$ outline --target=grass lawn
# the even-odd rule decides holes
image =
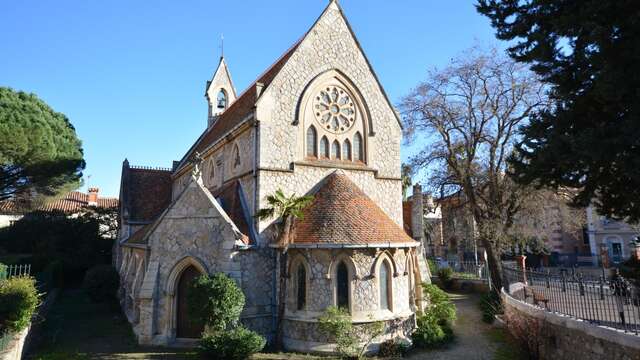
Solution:
[[[46,360],[123,359],[198,359],[196,353],[164,348],[146,348],[137,345],[131,327],[117,305],[108,303],[98,304],[92,303],[82,290],[66,290],[61,292],[44,322],[41,334],[30,350],[29,359]]]
[[[98,304],[91,302],[82,290],[66,290],[61,292],[44,322],[40,336],[31,347],[28,359],[35,360],[79,360],[94,359],[113,360],[136,359],[170,359],[183,360],[201,358],[192,350],[186,350],[158,347],[144,347],[137,345],[134,335],[129,324],[117,304]],[[319,359],[318,357],[289,353],[261,353],[253,356],[253,360],[308,360]]]

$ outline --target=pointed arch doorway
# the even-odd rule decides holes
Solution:
[[[176,330],[176,338],[200,338],[203,330],[204,330],[204,325],[199,321],[195,321],[189,318],[188,307],[187,294],[189,287],[196,277],[200,276],[201,272],[194,266],[190,264],[181,274],[178,283],[177,295]]]

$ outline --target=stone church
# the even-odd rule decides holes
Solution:
[[[332,351],[334,345],[318,330],[318,318],[328,306],[336,305],[347,309],[356,325],[374,321],[385,321],[385,333],[375,344],[396,337],[407,338],[415,325],[415,312],[423,306],[420,284],[429,280],[421,244],[403,232],[400,147],[402,135],[400,121],[336,0],[332,0],[311,28],[242,93],[237,95],[226,60],[222,57],[212,78],[206,85],[205,95],[209,107],[207,126],[186,154],[169,169],[130,166],[125,159],[121,179],[120,233],[115,246],[115,264],[121,276],[120,302],[141,344],[172,345],[191,342],[202,331],[186,319],[185,290],[192,279],[200,274],[224,272],[237,281],[247,298],[242,318],[243,324],[273,341],[280,321],[284,346],[289,350],[323,352]],[[296,223],[288,249],[279,248],[273,231],[275,219],[260,221],[253,215],[266,206],[266,197],[281,188],[286,194],[313,195],[313,200]],[[278,320],[279,299],[284,299],[284,316]],[[280,288],[284,277],[287,286]]]

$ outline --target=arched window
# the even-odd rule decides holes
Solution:
[[[220,109],[226,109],[227,105],[227,95],[224,89],[222,89],[218,92],[217,99],[217,108]]]
[[[329,144],[328,140],[326,136],[323,136],[320,143],[320,156],[323,158],[329,158]]]
[[[380,303],[380,310],[390,310],[390,306],[391,302],[390,300],[391,280],[391,273],[389,265],[387,261],[383,261],[380,267],[379,272],[379,281]]]
[[[340,308],[349,309],[349,277],[347,265],[343,262],[339,262],[341,263],[337,266],[336,275],[336,305]]]
[[[343,144],[343,157],[342,155],[343,160],[347,160],[351,161],[352,159],[352,155],[351,144],[349,140],[347,138]]]
[[[236,144],[235,143],[233,152],[234,156],[233,158],[234,160],[233,167],[234,169],[241,165],[241,161],[238,144]]]
[[[297,295],[296,299],[297,305],[297,310],[303,310],[306,304],[306,270],[303,264],[299,264],[297,270]]]
[[[310,126],[307,131],[307,138],[306,151],[307,157],[313,157],[313,158],[317,157],[317,133],[314,127]]]
[[[338,141],[336,140],[335,140],[332,145],[332,159],[339,160],[341,157],[340,145]]]
[[[364,160],[362,137],[358,131],[354,136],[353,142],[354,148],[354,160],[357,161],[363,162]]]

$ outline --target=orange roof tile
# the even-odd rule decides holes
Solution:
[[[415,246],[419,243],[409,237],[398,225],[342,172],[336,171],[325,179],[315,194],[312,203],[303,211],[304,217],[296,221],[291,246],[301,245],[306,246],[356,245],[363,246]]]
[[[57,211],[69,214],[77,213],[89,206],[88,200],[89,196],[88,194],[76,191],[74,191],[67,194],[60,199],[52,201],[40,206],[37,206],[33,211],[39,211],[52,212]],[[28,212],[28,207],[21,205],[20,202],[12,200],[7,200],[0,202],[0,213],[9,214],[22,214]],[[97,208],[113,208],[118,207],[119,203],[118,198],[103,197],[99,197],[97,201]]]

